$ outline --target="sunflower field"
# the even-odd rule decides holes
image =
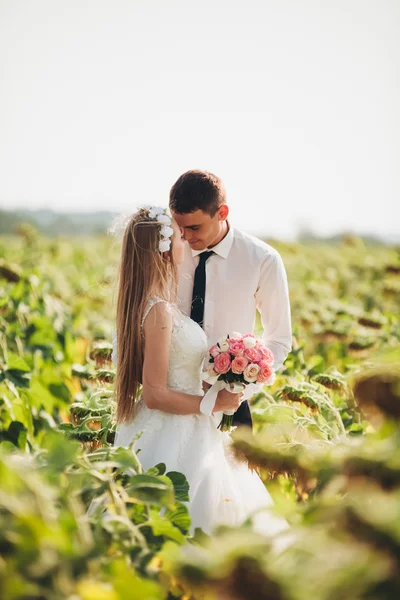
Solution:
[[[252,399],[255,436],[239,430],[232,433],[234,453],[258,471],[274,499],[276,511],[290,522],[290,534],[278,545],[253,532],[249,522],[238,528],[221,528],[211,540],[200,530],[189,536],[190,518],[186,503],[190,489],[184,476],[161,463],[144,472],[134,448],[114,448],[115,406],[113,395],[114,366],[111,361],[111,339],[114,326],[115,286],[119,247],[106,236],[79,238],[46,238],[29,226],[20,226],[15,235],[0,237],[0,600],[337,600],[398,600],[400,593],[400,249],[366,244],[359,238],[346,236],[337,245],[270,242],[282,255],[288,274],[293,322],[293,349],[274,384]]]

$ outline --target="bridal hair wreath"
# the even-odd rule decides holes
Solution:
[[[139,207],[137,212],[132,214],[122,214],[117,216],[108,230],[108,233],[118,238],[122,238],[129,223],[138,215],[140,211],[145,210],[148,214],[149,219],[152,221],[156,221],[160,229],[160,238],[158,248],[159,252],[162,253],[170,250],[171,244],[171,238],[173,234],[173,230],[171,226],[171,217],[166,213],[166,209],[156,206],[148,205],[144,205]]]

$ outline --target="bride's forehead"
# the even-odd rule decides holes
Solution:
[[[176,220],[174,217],[171,221],[171,226],[174,230],[178,232],[181,231],[182,228]]]

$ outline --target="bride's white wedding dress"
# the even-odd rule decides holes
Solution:
[[[165,463],[168,471],[178,471],[185,475],[189,483],[189,511],[192,522],[191,531],[198,527],[210,535],[216,526],[223,524],[237,525],[253,515],[253,526],[256,531],[268,535],[273,535],[288,528],[287,522],[282,518],[274,515],[268,510],[273,504],[272,499],[258,475],[249,469],[244,462],[238,462],[230,452],[230,436],[218,430],[212,418],[201,414],[185,415],[175,415],[147,408],[141,397],[138,403],[136,416],[131,423],[118,425],[114,446],[129,446],[139,432],[144,432],[134,446],[145,471],[159,463]],[[173,325],[168,376],[168,388],[191,395],[203,395],[201,374],[204,360],[209,355],[206,335],[200,326],[173,306],[168,304],[173,316]],[[143,321],[156,303],[165,301],[153,296],[148,302]]]

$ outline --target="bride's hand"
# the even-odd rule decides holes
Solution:
[[[234,394],[225,389],[224,389],[220,391],[219,390],[218,394],[214,409],[214,412],[227,411],[236,411],[239,407],[243,396],[243,392],[238,394]]]

